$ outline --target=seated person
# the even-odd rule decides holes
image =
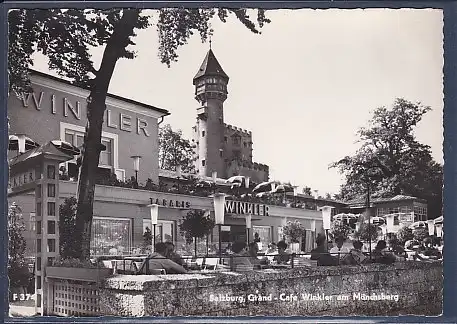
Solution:
[[[277,247],[275,243],[270,243],[268,246],[267,251],[266,249],[265,255],[270,262],[273,261],[274,257],[274,256],[278,254]]]
[[[284,241],[280,241],[277,245],[278,250],[278,254],[274,256],[273,262],[274,261],[278,264],[286,264],[290,259],[290,254],[286,252],[286,250],[288,246],[286,242]]]
[[[175,252],[175,247],[173,243],[168,241],[164,243],[166,244],[167,250],[166,257],[176,263],[182,266],[184,266],[186,263],[181,257],[178,253]]]
[[[149,269],[164,269],[167,274],[183,274],[188,272],[180,265],[171,260],[166,257],[168,252],[167,245],[164,243],[160,242],[155,245],[155,252],[149,254],[147,259],[142,263],[141,268],[141,273],[146,273],[146,261],[148,264]]]
[[[369,258],[364,255],[362,251],[363,243],[359,241],[354,241],[353,244],[353,249],[350,250],[350,253],[348,259],[348,264],[353,264],[358,265],[365,264],[369,262]]]
[[[399,243],[398,239],[394,238],[391,238],[388,243],[389,247],[389,251],[391,251],[395,256],[398,262],[399,261],[404,261],[407,257],[405,250]]]
[[[420,249],[416,252],[415,258],[420,259],[418,260],[435,259],[440,259],[442,256],[441,252],[437,249],[433,247],[432,246],[432,242],[431,238],[428,237],[423,240],[423,244]]]
[[[263,264],[267,264],[267,258],[265,257],[259,259],[258,255],[259,247],[258,249],[258,244],[255,242],[251,242],[249,245],[249,247],[247,253],[246,253],[249,257],[249,259],[252,264],[255,268],[260,268],[260,265]]]
[[[350,251],[348,247],[343,246],[345,241],[346,240],[342,237],[338,237],[335,239],[336,245],[331,248],[330,253],[332,256],[337,258],[341,261],[342,261],[346,258]]]
[[[325,235],[319,233],[317,237],[316,236],[316,241],[317,247],[312,250],[311,253],[311,260],[317,260],[317,265],[320,266],[338,265],[338,260],[329,254],[327,248],[326,239]]]
[[[372,253],[373,263],[391,264],[395,262],[396,258],[394,254],[387,251],[386,250],[387,245],[385,241],[383,240],[379,240],[375,248]]]
[[[244,269],[246,272],[249,268],[251,270],[253,269],[253,265],[250,260],[250,258],[246,256],[245,247],[246,249],[246,243],[244,242],[234,242],[232,245],[232,250],[233,254],[231,255],[230,262],[230,267],[231,271],[240,271],[240,269]]]

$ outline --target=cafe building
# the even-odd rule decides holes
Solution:
[[[107,254],[113,252],[130,252],[144,244],[144,231],[155,227],[156,241],[172,241],[179,247],[185,245],[179,227],[182,218],[192,209],[204,210],[214,216],[214,198],[148,190],[134,189],[104,185],[97,185],[95,196],[92,235],[92,253],[97,254]],[[109,94],[103,127],[102,143],[107,148],[101,152],[98,173],[100,179],[114,173],[121,182],[136,176],[139,183],[145,183],[148,179],[155,184],[174,176],[168,171],[158,169],[158,126],[169,113],[167,110]],[[11,94],[8,99],[9,133],[22,141],[26,136],[41,145],[54,140],[62,140],[79,148],[83,143],[86,121],[88,90],[77,87],[67,81],[33,70],[31,77],[33,92],[21,97]],[[215,227],[208,239],[208,245],[214,249],[219,241],[219,232],[224,245],[232,241],[251,239],[257,233],[263,245],[283,239],[282,228],[288,220],[298,220],[306,227],[307,233],[303,238],[303,247],[310,249],[316,232],[322,229],[322,215],[320,211],[239,201],[227,199],[224,206],[225,214],[224,224]],[[33,255],[36,248],[35,234],[37,230],[35,191],[9,192],[9,202],[15,202],[21,207],[27,230],[24,234],[27,242],[27,255]],[[59,208],[65,198],[77,196],[77,157],[61,164],[59,172],[63,176],[59,183],[59,199],[48,211],[58,218]],[[159,205],[158,220],[155,226],[151,225],[150,203]],[[10,159],[26,153],[26,146],[20,145],[7,153]],[[26,181],[19,175],[10,178],[10,189]],[[198,178],[209,180],[213,178],[199,173]],[[225,174],[223,179],[216,179],[221,183],[225,182]],[[246,225],[247,216],[252,220]]]

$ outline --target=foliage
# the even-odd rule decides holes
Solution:
[[[421,227],[414,229],[412,232],[414,239],[420,242],[422,242],[425,238],[429,236],[428,228],[424,227]]]
[[[378,236],[378,226],[375,225],[370,223],[362,223],[360,226],[359,230],[355,232],[354,236],[358,239],[366,242],[369,241],[374,242],[377,240]]]
[[[153,235],[151,229],[148,227],[146,227],[145,232],[143,234],[143,243],[144,247],[146,247],[151,246],[153,238]]]
[[[102,262],[96,264],[88,260],[81,260],[77,258],[64,258],[58,257],[53,261],[52,266],[55,267],[61,267],[80,268],[95,269],[100,268],[104,268],[104,266]]]
[[[332,222],[330,232],[333,238],[333,239],[342,238],[347,239],[351,230],[351,228],[341,220],[336,220]]]
[[[306,230],[303,224],[302,224],[298,221],[288,221],[286,225],[286,226],[283,227],[283,235],[284,235],[291,240],[290,241],[294,243],[298,243],[301,238],[305,235],[306,231]]]
[[[413,230],[406,226],[403,226],[397,233],[397,237],[401,245],[404,245],[406,241],[414,239]]]
[[[372,118],[367,128],[361,128],[358,132],[362,145],[354,156],[348,156],[330,165],[346,176],[346,182],[341,188],[341,197],[347,200],[357,198],[366,194],[366,184],[370,182],[373,197],[390,197],[400,194],[413,196],[427,200],[429,216],[441,216],[442,202],[443,168],[433,160],[429,146],[420,143],[415,139],[414,130],[425,114],[430,111],[430,107],[424,106],[419,103],[412,103],[404,99],[396,99],[391,109],[381,107],[374,110]]]
[[[8,247],[8,274],[10,285],[14,287],[27,286],[29,274],[25,260],[25,256],[26,242],[22,233],[26,230],[23,219],[21,208],[16,203],[12,203],[9,207],[8,212],[8,236],[9,240]]]
[[[149,15],[139,8],[114,8],[105,10],[95,9],[17,9],[10,11],[8,16],[9,32],[8,66],[9,90],[19,95],[31,91],[28,68],[33,64],[32,56],[36,51],[48,57],[48,67],[61,76],[67,78],[76,85],[89,89],[90,93],[87,99],[87,122],[79,178],[78,187],[75,240],[79,258],[87,260],[90,256],[90,243],[96,175],[101,149],[101,135],[108,88],[118,60],[123,58],[134,59],[137,54],[130,48],[135,44],[132,39],[138,31],[150,27]],[[265,17],[265,11],[261,9],[257,10],[257,25],[248,17],[246,9],[174,8],[163,8],[158,11],[159,56],[162,62],[169,65],[178,58],[177,49],[187,43],[188,39],[197,31],[204,42],[212,32],[210,21],[216,14],[222,22],[226,22],[229,14],[234,14],[236,18],[252,32],[259,33],[259,28],[270,21]],[[94,65],[90,51],[94,47],[104,48],[102,59],[98,70]]]
[[[214,220],[202,210],[190,210],[183,218],[179,226],[181,234],[185,237],[187,243],[192,243],[194,238],[203,238],[211,232],[215,225]]]
[[[194,149],[189,140],[182,138],[182,130],[174,131],[168,124],[159,129],[159,168],[162,169],[175,171],[179,165],[183,173],[191,173],[195,171],[194,161],[196,160]]]
[[[77,202],[75,197],[71,197],[69,198],[65,198],[64,202],[59,206],[59,233],[60,255],[64,258],[68,258],[75,257],[76,253],[75,248],[75,238],[74,234],[76,227],[76,210]]]

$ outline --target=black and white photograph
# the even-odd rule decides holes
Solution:
[[[11,9],[8,13],[8,216],[8,238],[9,318],[80,317],[273,316],[440,316],[443,311],[443,165],[443,64],[443,9],[308,9],[162,8],[153,9],[133,8],[88,9]]]

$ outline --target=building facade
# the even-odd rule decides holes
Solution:
[[[200,106],[197,110],[196,124],[193,129],[195,147],[197,157],[196,162],[196,169],[201,176],[211,176],[216,171],[218,176],[226,179],[236,175],[242,175],[250,177],[256,183],[268,181],[269,175],[269,166],[253,162],[253,151],[252,132],[224,123],[224,102],[227,98],[229,77],[223,70],[211,49],[210,48],[193,80],[195,88],[195,99],[199,102]]]
[[[22,95],[22,99],[12,94],[8,99],[8,115],[10,126],[10,134],[24,134],[40,144],[53,140],[63,140],[78,147],[82,147],[87,120],[87,99],[90,91],[75,86],[63,80],[33,70],[31,78],[34,93]],[[107,148],[101,152],[99,164],[99,172],[102,177],[114,173],[120,179],[127,179],[135,175],[134,166],[132,156],[141,156],[140,162],[141,166],[138,175],[139,181],[146,181],[149,177],[153,182],[158,182],[158,124],[163,117],[169,115],[168,111],[114,95],[108,95],[106,102],[107,106],[103,126],[102,143]],[[76,159],[65,164],[65,169],[70,175],[77,174]],[[10,157],[19,154],[13,151],[9,153]]]

